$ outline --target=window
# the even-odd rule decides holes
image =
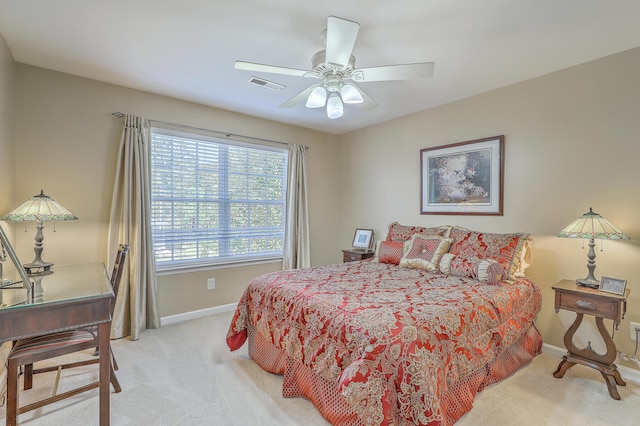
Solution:
[[[159,270],[268,259],[282,257],[284,241],[287,168],[287,150],[259,145],[250,145],[213,137],[153,128],[151,139],[151,216],[155,255]]]

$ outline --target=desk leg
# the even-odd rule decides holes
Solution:
[[[110,418],[110,341],[110,322],[99,323],[98,329],[99,339],[99,378],[100,426],[109,426]]]

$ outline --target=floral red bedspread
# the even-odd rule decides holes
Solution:
[[[541,306],[540,290],[529,278],[521,277],[515,283],[485,284],[468,278],[429,273],[419,269],[403,268],[395,265],[363,261],[267,274],[252,280],[240,301],[227,334],[227,344],[233,350],[240,348],[247,338],[247,325],[251,326],[274,346],[326,379],[338,383],[343,396],[365,424],[428,424],[442,419],[441,402],[446,389],[484,366],[520,338],[523,332],[529,328]]]

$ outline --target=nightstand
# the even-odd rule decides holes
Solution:
[[[373,251],[360,249],[346,249],[342,250],[343,254],[343,263],[364,260],[373,257],[374,253]]]
[[[556,313],[561,309],[577,312],[576,319],[564,335],[564,344],[568,351],[553,374],[557,378],[562,378],[568,369],[574,365],[579,364],[593,368],[600,371],[607,385],[610,396],[614,399],[620,400],[616,385],[624,386],[626,385],[614,363],[617,354],[616,345],[604,325],[603,319],[612,319],[617,330],[626,312],[626,305],[630,290],[626,289],[623,295],[619,295],[576,285],[575,281],[569,280],[562,280],[552,287],[555,291],[555,307]],[[586,348],[577,348],[572,340],[582,321],[585,314],[594,316],[598,330],[606,345],[607,350],[606,354],[602,355],[592,350],[590,341]]]

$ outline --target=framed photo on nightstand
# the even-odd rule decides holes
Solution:
[[[372,246],[373,242],[373,235],[374,231],[371,229],[361,229],[357,228],[355,232],[353,241],[351,246],[354,248],[366,250],[370,250]]]
[[[606,292],[612,293],[620,295],[623,295],[626,287],[627,280],[618,279],[609,277],[604,277],[604,275],[601,279],[600,290]]]

